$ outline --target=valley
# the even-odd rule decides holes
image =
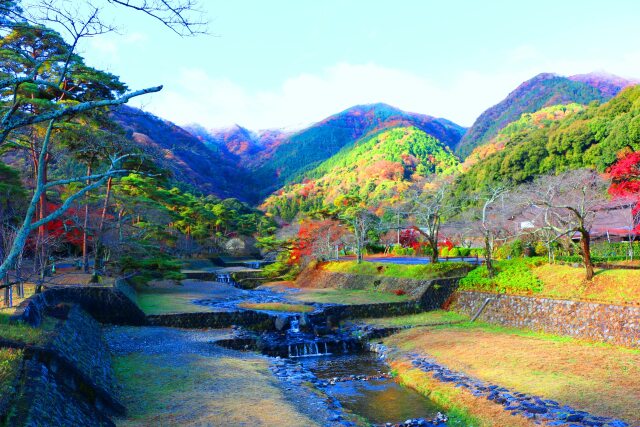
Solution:
[[[597,7],[543,2],[532,6],[409,2],[394,6],[361,1],[287,4],[275,2],[213,3],[194,0],[10,0],[0,2],[0,427],[54,426],[475,427],[640,427],[640,97],[632,2]]]

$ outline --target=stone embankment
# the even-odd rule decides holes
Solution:
[[[374,289],[386,292],[403,291],[415,299],[420,298],[431,285],[445,282],[449,280],[453,280],[457,283],[458,277],[449,279],[445,278],[418,280],[418,279],[390,277],[378,275],[373,275],[342,273],[326,271],[318,268],[310,268],[304,270],[295,282],[299,287],[306,288],[324,288],[357,290],[362,289]],[[456,276],[462,276],[466,275],[466,270],[461,270]]]
[[[14,321],[21,321],[33,326],[39,326],[46,311],[60,303],[77,304],[99,322],[104,323],[141,326],[147,323],[146,316],[135,302],[135,291],[128,286],[125,280],[118,280],[115,287],[97,286],[56,286],[47,288],[44,292],[34,295],[21,303],[18,307],[12,319]]]
[[[56,315],[61,319],[46,342],[41,345],[17,345],[24,350],[24,358],[15,388],[16,389],[6,413],[0,415],[0,419],[5,420],[5,424],[13,426],[58,425],[113,426],[110,416],[125,414],[125,408],[118,399],[115,387],[115,379],[108,350],[103,339],[100,325],[77,305],[64,305],[56,307]],[[5,341],[4,346],[12,346]]]
[[[489,293],[463,291],[455,294],[451,304],[453,310],[472,316],[477,312],[487,299],[491,299],[479,316],[479,320],[511,327],[524,328],[551,333],[639,348],[640,344],[640,307],[596,303],[592,302],[576,301],[508,295],[498,295]]]

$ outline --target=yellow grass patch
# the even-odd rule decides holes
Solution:
[[[532,271],[544,284],[544,289],[540,296],[564,299],[585,300],[599,302],[619,304],[640,305],[640,270],[627,270],[619,269],[610,270],[596,269],[594,278],[591,282],[584,280],[584,269],[563,265],[545,265],[534,267]]]
[[[419,328],[402,332],[387,339],[387,343],[406,351],[417,352],[432,356],[440,363],[454,370],[464,372],[479,379],[515,390],[545,397],[600,415],[618,417],[634,425],[640,422],[640,350],[632,350],[610,345],[596,345],[578,340],[531,333],[527,334],[480,325],[463,327],[450,326]]]
[[[179,360],[169,361],[165,355],[132,354],[115,358],[115,371],[123,386],[124,399],[129,412],[127,420],[119,420],[118,425],[127,426],[169,425],[254,426],[317,426],[318,424],[296,410],[284,397],[267,368],[267,361],[262,359],[240,359],[224,357],[207,357],[196,355],[180,355]]]
[[[399,382],[414,389],[443,407],[452,420],[452,425],[460,425],[478,427],[501,427],[505,426],[516,427],[528,427],[537,425],[530,420],[522,416],[512,416],[510,412],[504,411],[502,407],[482,397],[473,396],[468,390],[457,388],[452,384],[444,383],[434,379],[430,374],[415,368],[407,360],[391,361],[391,366],[398,375]]]

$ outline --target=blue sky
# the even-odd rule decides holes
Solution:
[[[542,71],[567,75],[600,70],[628,77],[640,77],[640,25],[640,1],[480,1],[282,0],[276,1],[246,0],[201,2],[210,21],[211,35],[182,39],[151,19],[122,9],[111,17],[121,26],[123,32],[86,40],[80,48],[89,63],[118,74],[133,89],[164,83],[165,89],[135,104],[179,124],[197,122],[207,127],[221,127],[237,123],[253,129],[303,126],[356,104],[384,101],[403,109],[447,118],[468,127],[485,108],[502,100],[516,85]]]

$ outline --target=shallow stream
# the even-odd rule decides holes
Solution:
[[[327,392],[340,401],[343,406],[353,412],[365,418],[373,424],[398,423],[417,418],[433,419],[441,408],[412,389],[402,386],[395,379],[383,379],[340,381],[325,388]],[[321,379],[343,378],[352,375],[378,376],[389,371],[389,367],[373,353],[354,354],[303,358],[298,361]]]

